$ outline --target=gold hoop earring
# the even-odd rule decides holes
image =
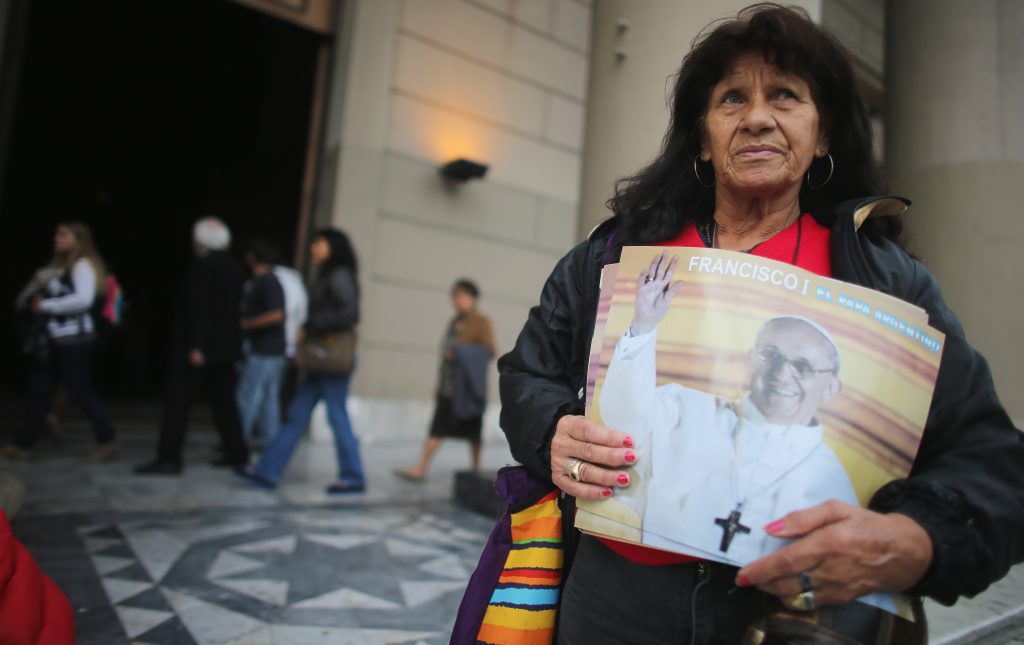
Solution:
[[[826,153],[826,156],[829,162],[829,170],[825,179],[819,185],[814,185],[811,179],[811,169],[809,166],[806,176],[807,185],[810,189],[815,190],[825,186],[831,179],[833,175],[835,167],[834,161],[830,153]]]
[[[694,173],[698,182],[702,187],[707,188],[713,187],[715,184],[715,180],[713,166],[712,171],[713,176],[710,183],[705,183],[702,179],[699,173],[698,166],[698,156],[693,157],[693,165]]]

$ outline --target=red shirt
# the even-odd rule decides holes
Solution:
[[[816,222],[810,215],[805,213],[785,229],[757,246],[751,251],[750,255],[784,262],[826,277],[831,277],[830,230]],[[685,229],[675,238],[664,243],[665,246],[706,247],[699,235],[695,224]]]
[[[750,255],[784,262],[826,277],[831,277],[830,230],[816,222],[810,215],[805,213],[784,230],[752,249]],[[607,546],[618,554],[636,563],[652,566],[667,565],[702,560],[699,558],[660,550],[606,538],[598,538]],[[690,225],[674,239],[664,242],[661,246],[708,247],[701,238],[695,225]]]

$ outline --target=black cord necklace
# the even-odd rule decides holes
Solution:
[[[698,235],[706,247],[711,248],[717,248],[717,221],[713,218],[698,225]],[[796,266],[802,240],[802,225],[803,215],[801,214],[797,220],[798,229],[796,243],[791,264]],[[764,240],[741,252],[750,254],[752,252],[767,240]]]

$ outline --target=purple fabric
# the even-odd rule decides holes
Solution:
[[[485,545],[477,566],[470,580],[460,605],[450,641],[450,645],[471,645],[477,643],[477,638],[486,610],[498,581],[511,548],[511,524],[510,515],[535,502],[555,488],[550,481],[541,479],[522,466],[509,466],[499,470],[495,482],[495,488],[499,496],[504,498],[507,505]]]

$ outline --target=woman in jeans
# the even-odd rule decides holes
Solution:
[[[240,468],[236,472],[249,482],[268,488],[276,488],[301,436],[309,424],[315,406],[321,399],[325,402],[329,423],[335,439],[339,478],[325,488],[328,494],[357,493],[366,489],[357,439],[353,433],[346,405],[351,375],[306,372],[288,408],[285,421],[255,466]],[[317,273],[309,292],[309,314],[303,329],[304,336],[314,338],[352,330],[358,322],[359,312],[356,257],[348,237],[338,229],[323,229],[317,232],[310,247],[311,259],[317,267]]]
[[[37,275],[47,275],[34,293],[25,292],[18,302],[37,317],[41,325],[38,341],[32,343],[33,363],[28,382],[28,408],[25,420],[13,443],[4,448],[3,455],[15,459],[27,459],[51,406],[56,384],[63,385],[70,399],[80,407],[92,423],[98,445],[89,458],[93,461],[104,461],[114,456],[117,450],[112,424],[107,410],[94,391],[91,383],[92,357],[96,342],[95,324],[91,312],[97,296],[105,287],[106,269],[95,249],[89,227],[80,223],[62,223],[56,227],[54,239],[54,256],[49,266],[50,272],[40,271]]]

